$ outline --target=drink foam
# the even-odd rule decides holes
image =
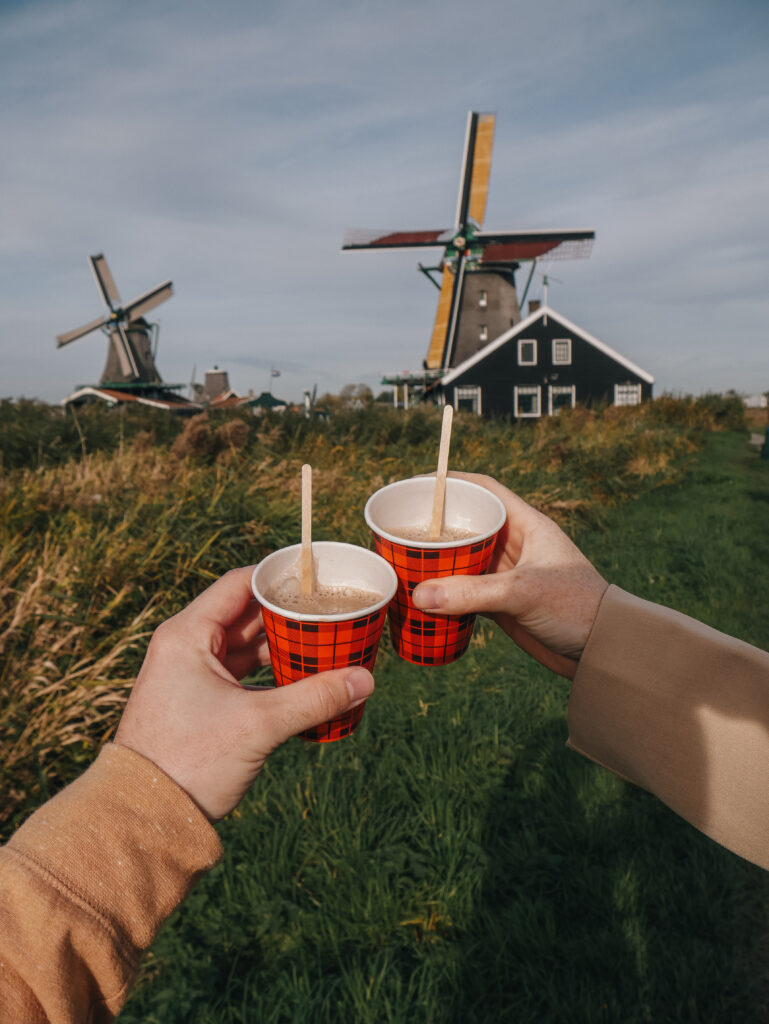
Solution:
[[[426,524],[418,526],[408,526],[388,527],[387,532],[394,536],[407,540],[426,542],[437,542],[430,535],[430,526]],[[437,540],[438,542],[459,541],[466,540],[477,536],[477,531],[464,527],[444,525]]]
[[[265,599],[289,612],[313,615],[333,615],[357,612],[376,604],[382,600],[381,594],[358,587],[346,585],[334,586],[315,583],[312,594],[302,594],[300,579],[293,575],[287,575],[278,579],[265,590]]]

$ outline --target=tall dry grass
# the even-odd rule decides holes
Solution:
[[[3,754],[0,776],[6,796],[0,816],[3,834],[90,761],[96,748],[112,736],[152,630],[231,566],[254,563],[274,549],[300,538],[300,465],[308,461],[314,468],[314,526],[316,539],[341,539],[369,545],[361,511],[369,494],[384,483],[434,468],[440,430],[440,410],[429,408],[403,413],[380,407],[319,422],[292,415],[251,421],[200,417],[181,425],[158,417],[158,431],[147,421],[80,414],[77,454],[61,454],[50,421],[40,412],[46,455],[35,445],[29,404],[20,408],[16,421],[9,403],[1,403],[0,441],[17,467],[0,472],[0,738]],[[720,425],[712,410],[672,399],[632,409],[572,410],[558,417],[516,427],[459,414],[454,423],[451,464],[454,469],[490,473],[571,528],[582,522],[600,520],[602,509],[680,477],[703,429]]]

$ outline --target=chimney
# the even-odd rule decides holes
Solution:
[[[529,300],[528,305],[529,316],[530,315],[539,309],[541,304],[540,300]]]

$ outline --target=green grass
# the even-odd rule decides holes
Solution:
[[[323,748],[292,740],[274,754],[252,793],[219,828],[226,850],[224,862],[207,876],[161,932],[122,1019],[145,1024],[383,1022],[518,1023],[753,1022],[766,1016],[767,875],[712,843],[654,800],[565,748],[568,684],[525,659],[497,630],[480,622],[473,647],[458,664],[430,671],[403,664],[385,645],[377,665],[377,690],[354,737]],[[769,647],[763,578],[768,562],[769,465],[748,451],[745,434],[712,434],[687,477],[605,510],[598,525],[582,531],[578,542],[613,583],[668,604],[760,646]]]
[[[613,530],[584,539],[583,549],[614,582],[640,596],[673,607],[758,646],[769,647],[769,621],[766,598],[767,568],[769,561],[769,464],[747,445],[743,434],[709,433],[706,448],[687,477],[657,491],[652,496],[624,507]]]

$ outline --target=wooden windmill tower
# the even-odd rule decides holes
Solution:
[[[440,290],[435,321],[424,365],[423,386],[468,358],[522,319],[514,272],[525,262],[531,263],[524,299],[537,261],[589,256],[595,234],[592,229],[503,230],[491,231],[482,228],[487,200],[495,120],[495,114],[469,112],[456,214],[453,227],[434,230],[389,231],[347,230],[342,250],[366,250],[443,247],[443,255],[437,267],[418,267]],[[441,274],[440,284],[432,274]]]
[[[145,314],[173,295],[172,282],[167,281],[124,306],[104,255],[88,257],[97,285],[108,312],[80,327],[56,337],[57,347],[61,347],[100,329],[109,339],[107,358],[100,384],[116,386],[123,389],[136,385],[161,385],[162,381],[155,365],[152,349],[152,326],[143,318]]]

